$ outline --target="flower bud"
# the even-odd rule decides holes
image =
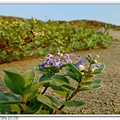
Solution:
[[[99,58],[99,55],[96,55],[97,58]]]
[[[96,64],[97,62],[97,60],[92,60],[91,64]]]
[[[56,53],[60,56],[60,52]]]
[[[93,59],[95,59],[99,58],[99,55],[95,55]]]
[[[88,54],[88,56],[90,59],[94,59],[93,58],[91,54]]]
[[[60,57],[63,57],[63,53],[62,54],[61,52]]]
[[[86,55],[86,60],[88,60],[88,62],[91,62],[91,59],[87,56]]]

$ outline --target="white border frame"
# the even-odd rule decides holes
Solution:
[[[21,1],[15,0],[0,0],[0,4],[27,4],[25,3],[30,4],[39,4],[37,3],[44,4],[83,4],[81,3],[86,4],[120,4],[120,0],[114,0],[116,1],[108,0],[37,0],[33,1],[29,0],[22,0],[24,1],[20,0]]]
[[[82,0],[84,1],[80,0],[75,1],[77,0],[70,1],[68,0],[67,1],[61,0],[53,0],[55,1],[48,0],[50,1],[46,0],[37,0],[33,1],[27,0],[22,1],[14,0],[2,0],[2,1],[0,0],[0,4],[120,4],[120,0],[113,1],[111,0]],[[17,114],[18,115],[12,114],[13,115],[5,114],[7,115],[0,114],[0,117],[14,117],[12,116],[21,117],[33,117],[32,120],[35,117],[90,117],[89,120],[92,117],[101,117],[103,119],[102,117],[116,117],[116,118],[120,117],[120,114],[112,114],[114,115],[110,114],[109,115],[105,114],[107,115],[101,114],[97,115],[87,114],[72,114],[74,115],[69,114],[65,114],[61,115],[61,114],[56,115],[44,114],[46,115],[42,114],[39,115],[33,114],[34,115],[30,114],[19,114],[21,115]]]

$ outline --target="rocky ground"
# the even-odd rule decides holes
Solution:
[[[109,32],[114,38],[115,39],[119,39],[119,40],[116,40],[112,41],[110,46],[106,49],[99,49],[84,51],[77,51],[73,53],[77,56],[81,56],[83,58],[90,53],[90,54],[95,55],[97,54],[101,57],[97,60],[104,63],[105,65],[105,69],[102,74],[99,75],[94,78],[98,79],[102,79],[102,82],[103,86],[99,89],[79,93],[74,99],[79,100],[86,102],[86,105],[83,106],[79,108],[69,108],[65,107],[63,110],[68,114],[110,114],[120,114],[120,37],[120,31],[116,31],[110,30]],[[9,63],[0,64],[0,81],[1,79],[0,86],[0,93],[2,93],[7,90],[3,81],[4,72],[2,71],[6,68],[14,68],[18,70],[22,73],[23,73],[27,70],[32,69],[35,65],[40,63],[40,59],[36,58],[36,59],[25,60],[21,61],[16,61]],[[77,59],[73,57],[72,60],[76,60]],[[37,75],[37,79],[38,78],[41,76]]]

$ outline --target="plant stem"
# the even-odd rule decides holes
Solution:
[[[78,85],[77,89],[76,89],[66,101],[68,101],[72,99],[79,91],[81,87],[81,86]],[[59,109],[54,112],[54,114],[59,114],[61,110],[66,106],[64,105],[62,105]]]
[[[23,113],[26,107],[26,104],[21,104],[22,108],[21,111],[21,115]],[[22,100],[26,103],[26,96],[22,96]]]
[[[67,101],[72,99],[79,91],[81,87],[81,86],[78,85],[77,89],[75,90],[67,100]]]
[[[89,74],[90,76],[91,67],[92,63],[91,62],[88,68],[87,74],[82,80],[82,82],[85,82],[88,78]]]
[[[88,70],[89,73],[90,71],[90,70],[92,63],[90,63]]]
[[[21,108],[22,106],[21,110],[21,114],[23,114],[24,111],[26,106],[25,104],[21,104]]]
[[[48,87],[45,87],[45,88],[41,94],[44,94],[46,91]]]

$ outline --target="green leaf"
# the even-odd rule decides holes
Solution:
[[[31,93],[38,90],[41,86],[45,86],[44,85],[49,83],[51,81],[47,80],[49,81],[45,81],[38,83],[34,84],[31,88],[26,90],[24,93],[25,94]]]
[[[81,75],[82,76],[81,72],[72,64],[68,63],[68,65],[66,65],[76,73]]]
[[[44,95],[40,94],[37,96],[37,100],[43,103],[51,108],[55,110],[57,110],[57,107],[55,106],[50,98]]]
[[[48,76],[44,75],[42,75],[43,76],[39,79],[39,83],[40,82],[51,80]],[[45,87],[50,87],[50,84],[48,83],[43,86]]]
[[[79,101],[72,100],[70,101],[65,101],[61,103],[65,105],[65,106],[74,107],[78,107],[84,105],[86,103]]]
[[[76,74],[68,67],[66,67],[66,69],[67,75],[78,82],[78,79]]]
[[[34,105],[30,106],[32,107],[27,107],[27,108],[24,112],[24,114],[34,114],[38,112],[41,106],[40,104],[36,104]]]
[[[85,82],[81,82],[81,84],[79,85],[84,86],[94,84],[100,84],[101,82],[101,80],[89,80]]]
[[[70,67],[68,67],[68,66],[66,67],[66,72],[68,76],[70,77],[79,83],[81,82],[82,75],[79,70],[79,73],[78,72],[76,72],[76,70],[77,68],[74,69],[74,66],[73,66],[70,68]],[[71,69],[72,68],[72,69]]]
[[[25,73],[23,76],[25,80],[25,87],[29,86],[34,80],[36,76],[35,72],[33,70],[29,70],[26,72]]]
[[[69,89],[73,91],[77,89],[72,86],[66,83],[63,83],[62,86]]]
[[[38,91],[37,89],[36,91],[30,92],[32,93],[25,94],[27,98],[27,101],[30,101],[32,99],[37,95]]]
[[[44,112],[46,112],[50,114],[53,114],[54,109],[47,105],[43,103],[42,104],[42,109],[40,110],[40,114],[42,110],[46,110]],[[44,114],[45,114],[46,113],[44,113]]]
[[[24,89],[24,93],[23,97],[26,98],[26,101],[29,101],[35,97],[38,92],[38,90],[39,88],[35,90],[31,91],[33,92],[27,92],[32,89],[32,87],[38,84],[38,82],[37,81],[33,81],[31,84]]]
[[[1,94],[0,97],[4,97],[2,98],[6,97],[7,99],[6,100],[8,101],[3,100],[3,102],[1,98],[0,100],[0,104],[12,104],[21,103],[25,103],[23,101],[19,100],[19,98],[13,94],[9,93],[3,93],[5,94]]]
[[[58,94],[64,97],[65,98],[67,98],[68,94],[68,91],[64,88],[60,86],[57,86],[52,84],[50,85],[53,90]]]
[[[64,76],[62,75],[55,75],[51,77],[57,80],[62,83],[66,83],[70,84],[69,80]]]
[[[48,95],[45,95],[52,101],[54,101],[52,102],[58,105],[61,106],[64,105],[57,99],[52,96]]]
[[[69,94],[68,88],[67,90],[65,87],[62,87],[62,83],[61,83],[57,81],[55,80],[57,79],[52,79],[52,81],[50,83],[50,87],[58,94],[64,97],[65,98],[67,98]]]
[[[80,84],[81,87],[80,91],[92,90],[98,88],[102,86],[101,84],[101,80],[87,80],[89,81],[83,82]]]
[[[92,84],[94,85],[90,85],[81,87],[80,91],[84,91],[96,89],[101,87],[103,85],[99,84]]]
[[[5,69],[4,72],[5,72],[4,79],[5,83],[10,90],[14,93],[16,94],[23,95],[24,91],[23,90],[25,86],[25,79],[21,76],[23,75],[19,75],[21,74],[16,70],[12,69]]]
[[[51,80],[48,76],[44,75],[42,75],[42,76],[39,80],[39,82],[42,82],[48,80],[46,81]]]
[[[5,94],[1,94],[0,97],[0,111],[11,112],[15,112],[20,113],[20,106],[21,108],[20,103],[24,103],[24,102],[20,100],[14,95],[10,93],[3,93]]]

